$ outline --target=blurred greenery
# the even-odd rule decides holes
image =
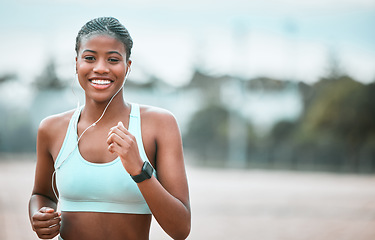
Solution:
[[[294,119],[280,119],[267,131],[259,131],[259,126],[254,123],[245,115],[247,103],[244,97],[257,91],[270,95],[286,90],[292,82],[270,78],[242,79],[230,76],[214,76],[197,71],[188,85],[172,90],[176,92],[199,92],[199,102],[183,128],[184,147],[186,152],[194,156],[192,163],[216,166],[232,166],[233,160],[244,158],[245,162],[237,166],[255,168],[308,170],[346,172],[369,173],[375,172],[375,83],[365,84],[359,82],[349,76],[332,71],[312,85],[302,82],[294,83],[299,94],[302,108],[298,117]],[[55,109],[67,103],[69,99],[74,103],[74,98],[65,94],[68,84],[57,76],[54,63],[50,62],[36,79],[32,82],[30,91],[34,91],[29,110],[8,106],[6,101],[0,101],[1,114],[0,152],[31,152],[35,151],[37,125],[42,117],[49,115],[48,109]],[[169,87],[154,76],[150,76],[149,81],[139,84],[130,80],[126,85],[129,92],[145,91],[150,94],[157,94],[161,88]],[[10,82],[18,82],[16,75],[8,73],[0,76],[0,88]],[[184,106],[180,106],[181,111],[196,99],[183,99]],[[166,98],[165,102],[175,105],[176,99],[171,100],[159,93],[157,98]],[[173,97],[184,98],[185,94],[172,94]],[[60,98],[58,102],[50,97]],[[282,109],[288,106],[275,106]],[[35,116],[36,113],[44,116]],[[228,96],[232,102],[228,101]]]
[[[304,83],[299,83],[299,90],[302,96],[303,108],[301,115],[295,121],[287,120],[281,120],[274,125],[267,135],[263,136],[254,134],[254,127],[250,122],[246,122],[246,129],[242,129],[247,133],[247,166],[276,169],[321,170],[326,171],[353,172],[374,172],[375,168],[375,84],[362,84],[345,75],[329,74],[329,76],[321,79],[313,85],[308,85]],[[201,158],[200,162],[212,161],[212,165],[218,165],[218,161],[228,161],[228,134],[230,130],[228,120],[229,110],[222,105],[209,105],[194,115],[190,123],[185,139],[185,144],[188,149],[193,149]],[[283,88],[284,81],[267,78],[258,78],[256,79],[248,80],[250,88],[262,88],[266,91],[276,91]],[[244,106],[237,105],[239,110]],[[200,81],[205,81],[202,75]]]
[[[308,148],[308,152],[315,155],[307,157],[320,164],[329,165],[333,168],[356,171],[373,171],[375,162],[375,146],[372,139],[375,137],[375,87],[374,83],[366,85],[362,84],[347,76],[342,76],[337,78],[324,78],[311,87],[311,91],[313,96],[306,105],[303,113],[296,127],[293,135],[295,144],[304,148]],[[334,164],[338,166],[332,166]]]
[[[228,146],[227,142],[228,138],[228,122],[229,114],[228,110],[221,106],[217,105],[211,105],[203,108],[194,114],[191,121],[189,125],[188,131],[184,137],[185,145],[192,149],[196,151],[201,155],[201,159],[208,161],[223,160],[222,157],[226,154],[228,150]]]

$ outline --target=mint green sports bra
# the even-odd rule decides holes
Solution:
[[[86,160],[82,157],[77,146],[77,125],[81,109],[77,109],[74,113],[70,121],[62,147],[55,162],[56,179],[56,183],[59,194],[59,199],[61,211],[74,212],[96,212],[119,213],[144,214],[152,214],[137,185],[126,171],[119,157],[112,161],[107,163],[93,163]],[[132,104],[129,122],[129,132],[135,136],[136,138],[140,155],[143,161],[148,161],[143,145],[141,132],[140,109],[138,104]]]

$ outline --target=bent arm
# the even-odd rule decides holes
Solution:
[[[174,239],[185,239],[189,235],[191,226],[191,216],[189,198],[189,193],[187,179],[185,171],[181,137],[176,120],[172,115],[167,114],[158,126],[158,130],[156,140],[157,152],[156,150],[157,180],[154,176],[150,179],[137,184],[150,208],[155,218],[163,229],[167,233]]]
[[[57,199],[54,194],[52,188],[52,176],[54,171],[53,160],[49,152],[49,145],[48,125],[44,120],[38,130],[37,145],[37,160],[35,174],[34,187],[29,202],[29,217],[33,230],[37,233],[40,238],[51,238],[57,235],[59,231],[59,224],[60,220],[59,215],[56,211],[57,205]]]

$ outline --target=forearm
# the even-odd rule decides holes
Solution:
[[[57,207],[57,203],[55,202],[51,199],[45,196],[38,194],[33,194],[30,199],[29,202],[29,217],[31,222],[31,217],[43,207],[48,207],[54,209],[56,212]]]
[[[191,218],[190,207],[188,203],[184,203],[180,200],[169,193],[160,183],[154,176],[152,178],[144,181],[138,184],[138,186],[142,193],[153,215],[163,229],[167,233],[174,239],[186,239],[190,232]]]

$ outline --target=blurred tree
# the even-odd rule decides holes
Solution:
[[[293,133],[295,129],[296,124],[293,122],[285,120],[282,120],[274,125],[270,133],[274,141],[278,142],[283,141],[290,138],[290,137]]]
[[[13,73],[6,73],[8,74],[4,74],[0,76],[0,84],[10,80],[18,78],[17,77],[17,75]]]
[[[0,131],[0,151],[2,151],[2,146],[3,146],[9,141],[6,136],[8,128],[7,130],[6,122],[8,117],[9,111],[7,108],[0,103],[0,126],[1,124]],[[0,76],[0,85],[7,82],[11,80],[17,79],[17,75],[14,73],[6,73]]]
[[[29,112],[19,109],[12,109],[11,111],[7,110],[4,117],[1,119],[2,121],[3,130],[1,131],[0,140],[0,152],[31,152],[35,151],[35,147],[36,139],[31,130]]]
[[[315,92],[314,97],[305,110],[299,127],[299,131],[296,135],[301,144],[308,144],[315,149],[321,161],[330,161],[343,164],[348,168],[355,170],[358,166],[360,159],[360,150],[367,140],[375,137],[375,91],[374,84],[364,85],[347,76],[342,76],[329,79],[327,78],[323,79],[313,86]],[[344,154],[336,153],[342,150]],[[320,155],[326,151],[326,156]]]
[[[228,160],[229,143],[229,110],[222,106],[218,105],[208,105],[194,114],[188,126],[187,134],[184,135],[184,144],[202,158],[204,164],[217,164],[225,162]],[[244,120],[246,122],[244,131],[248,139],[248,148],[252,150],[257,141],[253,140],[257,137],[251,124]]]
[[[315,92],[315,96],[310,105],[305,111],[305,114],[303,118],[303,131],[312,134],[318,129],[330,132],[336,132],[343,129],[337,129],[340,124],[345,121],[342,117],[343,115],[352,115],[354,110],[352,105],[346,105],[350,96],[363,87],[363,85],[348,77],[342,77],[338,79],[323,79],[314,86]]]
[[[284,81],[272,78],[264,77],[259,77],[257,78],[251,79],[247,81],[245,85],[248,90],[256,90],[261,91],[265,90],[269,92],[277,92],[283,90],[289,86],[290,82],[291,81]]]
[[[37,77],[34,82],[36,87],[41,90],[52,89],[63,89],[65,86],[64,82],[57,76],[55,62],[52,60],[50,60],[45,67],[40,76]]]
[[[224,108],[220,106],[216,105],[212,105],[200,110],[192,117],[188,127],[187,133],[184,137],[184,142],[186,146],[192,149],[200,155],[201,155],[204,161],[219,160],[225,160],[222,158],[226,158],[228,149],[227,138],[228,140],[228,124],[229,112]]]
[[[297,122],[282,120],[274,125],[266,139],[263,144],[263,151],[267,152],[267,158],[262,160],[268,164],[268,167],[285,168],[295,168],[297,163],[293,155],[294,147],[293,136],[295,133],[297,126]]]
[[[209,104],[214,104],[218,102],[220,102],[221,92],[222,85],[230,80],[232,78],[229,76],[211,76],[203,73],[197,70],[196,70],[192,77],[192,79],[187,86],[183,87],[186,89],[197,89],[201,90],[204,94],[205,101]]]

